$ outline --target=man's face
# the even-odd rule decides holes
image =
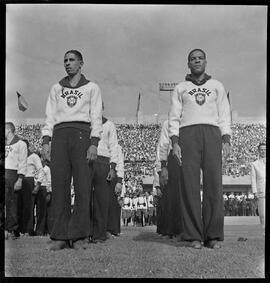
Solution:
[[[5,130],[5,137],[6,139],[9,134],[10,132],[11,134],[11,130],[9,126],[8,128],[6,125]]]
[[[205,70],[207,62],[203,52],[202,52],[198,50],[194,50],[190,55],[189,59],[188,66],[192,74],[200,75],[201,74],[205,72]]]
[[[77,74],[83,65],[83,63],[75,54],[71,53],[67,53],[64,58],[64,66],[66,71],[68,75],[73,75]]]
[[[259,154],[260,158],[265,158],[266,156],[266,146],[265,145],[261,145],[259,149]]]

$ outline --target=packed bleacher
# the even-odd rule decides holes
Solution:
[[[153,171],[156,154],[156,147],[159,139],[161,128],[161,124],[136,125],[138,124],[121,124],[116,125],[119,144],[122,146],[125,158],[125,182],[130,187],[135,187],[141,184],[142,176],[153,175]],[[262,124],[243,124],[235,123],[232,126],[231,149],[231,154],[229,158],[223,162],[223,175],[226,175],[234,177],[242,176],[250,174],[250,163],[256,159],[257,149],[258,143],[266,141],[266,126]],[[40,131],[42,124],[28,125],[23,124],[16,127],[18,135],[29,140],[31,150],[38,153],[41,149],[41,133]]]

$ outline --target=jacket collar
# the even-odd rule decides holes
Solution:
[[[60,80],[59,83],[62,87],[75,88],[81,87],[81,86],[85,85],[91,81],[89,79],[88,81],[82,73],[81,76],[81,77],[78,83],[75,87],[71,86],[69,82],[69,77],[67,76]]]
[[[195,80],[194,79],[192,75],[193,74],[187,74],[185,78],[186,81],[190,81],[194,84],[197,85],[201,85],[205,83],[207,81],[211,79],[211,76],[205,73],[205,75],[202,81],[198,82]]]
[[[16,134],[11,141],[10,144],[5,144],[8,145],[12,145],[18,142],[20,139]]]
[[[106,123],[108,119],[106,117],[102,116],[102,124],[105,124]]]

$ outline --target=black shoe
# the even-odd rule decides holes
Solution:
[[[104,243],[105,241],[106,240],[98,239],[93,239],[92,238],[91,243],[97,244],[100,243]]]
[[[217,249],[221,248],[221,246],[218,242],[217,240],[210,240],[205,243],[205,247],[212,249]]]
[[[189,245],[191,247],[195,249],[201,249],[202,247],[202,245],[200,241],[191,241]]]
[[[73,248],[76,250],[83,249],[87,249],[87,248],[89,244],[89,239],[87,238],[83,239],[81,239],[73,242]]]
[[[11,231],[10,236],[12,240],[15,240],[19,238],[20,237],[20,233],[17,231]]]

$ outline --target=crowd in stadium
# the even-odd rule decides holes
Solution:
[[[125,158],[125,181],[128,186],[137,186],[141,184],[142,178],[144,176],[149,176],[153,175],[154,164],[156,155],[156,147],[159,139],[161,128],[160,124],[139,125],[135,124],[120,124],[115,126],[117,127],[117,134],[119,142],[123,149]],[[262,124],[247,124],[233,123],[232,127],[231,150],[230,158],[223,163],[223,175],[235,177],[250,175],[250,163],[256,159],[257,151],[257,147],[260,142],[265,142],[266,138],[266,127]],[[41,135],[40,130],[42,126],[41,124],[29,125],[22,124],[16,127],[18,135],[29,140],[31,150],[37,152],[41,151]]]

